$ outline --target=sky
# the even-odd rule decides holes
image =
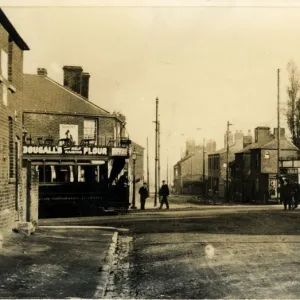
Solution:
[[[113,6],[104,5],[88,6],[77,6],[70,1],[63,7],[53,6],[53,0],[51,6],[4,6],[3,10],[29,47],[24,57],[24,72],[34,74],[38,68],[46,68],[49,77],[63,84],[63,65],[78,65],[91,74],[89,100],[110,112],[119,111],[127,117],[127,129],[132,140],[146,148],[146,140],[149,139],[149,157],[151,175],[154,171],[155,98],[159,96],[159,112],[161,127],[161,179],[166,178],[167,156],[169,164],[169,172],[172,173],[171,168],[179,159],[187,138],[194,138],[198,144],[204,139],[216,139],[217,147],[222,149],[227,120],[232,123],[231,131],[241,130],[246,134],[250,128],[253,133],[256,126],[268,126],[272,129],[277,126],[277,69],[280,69],[280,103],[283,108],[287,100],[286,87],[288,83],[287,64],[292,58],[300,67],[300,7],[284,7],[287,1],[275,2],[283,5],[277,7],[268,5],[257,7],[249,5],[245,7],[230,5],[226,6],[192,5],[177,5],[173,5],[169,0],[168,5],[151,5],[151,1],[143,1],[143,5]],[[285,115],[281,114],[281,124],[286,126]]]

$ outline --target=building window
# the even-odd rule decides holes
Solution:
[[[89,119],[90,120],[84,120],[84,139],[91,139],[95,140],[96,143],[97,139],[97,122],[98,121]]]
[[[7,102],[8,97],[8,93],[7,86],[5,85],[2,86],[3,96],[3,105],[6,106],[7,106],[8,100]]]
[[[4,78],[8,80],[8,54],[3,50],[1,50],[1,74]]]
[[[265,157],[264,155],[265,159],[269,159],[270,158],[270,154],[267,150],[265,153]]]
[[[15,159],[14,146],[14,139],[13,124],[13,120],[10,116],[8,119],[9,141],[9,156],[8,154],[9,162],[9,178],[13,178],[14,176]]]
[[[12,81],[12,72],[13,74],[12,65],[13,48],[13,41],[10,36],[9,38],[8,51],[8,79],[11,83]]]

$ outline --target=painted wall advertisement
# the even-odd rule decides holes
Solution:
[[[78,145],[78,125],[66,124],[60,124],[59,133],[59,138],[62,139],[70,139],[76,145]]]

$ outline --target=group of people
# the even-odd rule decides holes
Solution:
[[[300,192],[297,184],[292,184],[294,183],[290,182],[288,178],[280,178],[280,186],[279,190],[280,194],[280,201],[284,206],[284,210],[291,210],[297,208],[298,204],[298,199],[300,195]]]
[[[167,184],[166,185],[165,180],[163,180],[162,183],[162,185],[159,190],[160,205],[159,209],[163,209],[162,208],[165,203],[167,209],[169,209],[168,197],[169,195],[169,188]],[[147,185],[147,183],[144,183],[142,187],[139,189],[141,208],[141,210],[145,210],[145,206],[146,200],[149,196],[149,191]]]

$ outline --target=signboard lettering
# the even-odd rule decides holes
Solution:
[[[23,154],[30,154],[28,155],[41,154],[46,155],[53,154],[57,155],[62,154],[70,154],[89,155],[108,155],[107,147],[86,147],[74,146],[66,148],[67,147],[57,146],[23,146]]]
[[[128,154],[128,149],[126,148],[111,148],[111,156],[127,156]]]

